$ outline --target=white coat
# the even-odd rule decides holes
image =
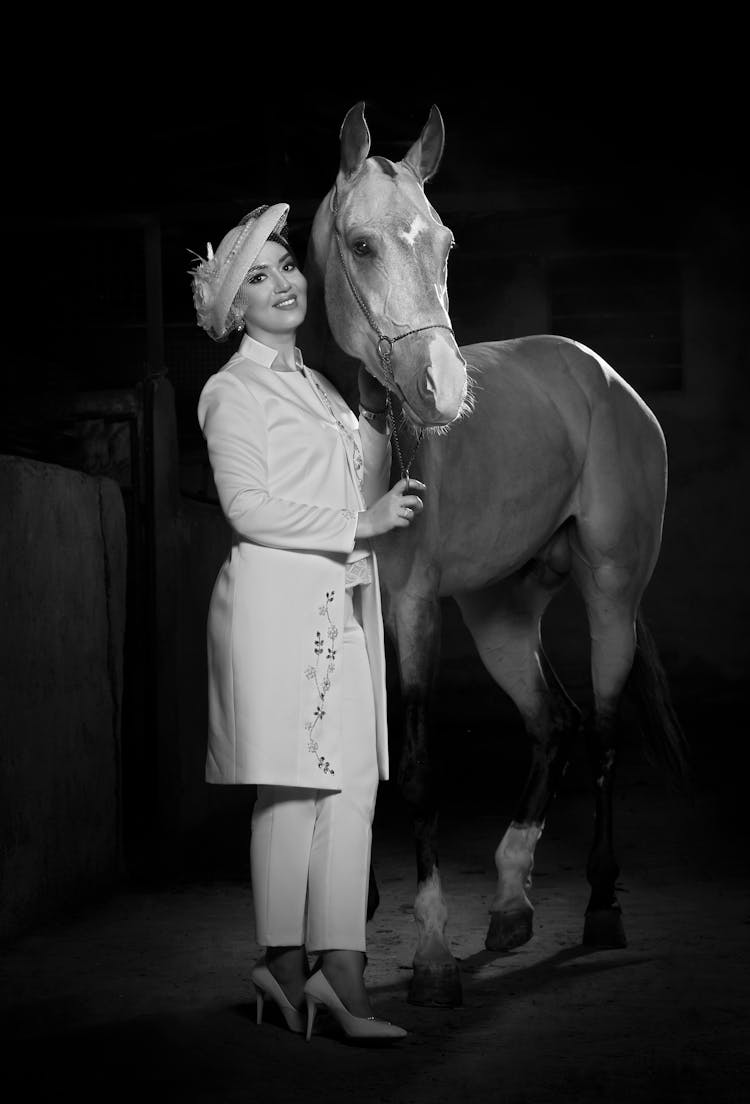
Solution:
[[[208,617],[209,728],[206,781],[216,783],[251,783],[341,790],[346,784],[341,767],[342,715],[344,583],[347,560],[363,554],[359,541],[354,551],[357,514],[387,491],[390,471],[390,442],[364,419],[358,420],[341,396],[322,375],[304,366],[297,349],[299,372],[273,369],[276,351],[246,336],[229,362],[206,382],[198,403],[198,419],[205,437],[219,500],[233,533],[230,553],[213,588]],[[362,617],[374,693],[379,777],[388,778],[384,639],[376,560],[372,551],[373,582],[362,587]]]

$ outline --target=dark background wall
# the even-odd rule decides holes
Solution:
[[[614,48],[609,34],[541,47],[510,36],[470,64],[458,43],[420,51],[392,33],[307,54],[256,31],[222,27],[218,39],[180,52],[179,36],[157,45],[146,33],[121,51],[47,46],[38,62],[43,100],[22,100],[6,123],[15,157],[3,219],[12,307],[4,341],[5,406],[0,450],[116,477],[129,505],[131,547],[138,528],[136,475],[157,472],[156,498],[144,504],[162,523],[142,562],[131,555],[129,588],[158,600],[159,613],[143,648],[161,648],[149,661],[174,704],[155,706],[140,690],[126,696],[123,752],[143,738],[143,716],[159,755],[131,751],[131,785],[146,792],[154,814],[132,828],[141,843],[157,822],[169,845],[218,864],[220,848],[199,843],[210,826],[247,815],[245,794],[206,794],[201,777],[205,705],[200,688],[205,608],[225,538],[211,495],[194,408],[202,383],[233,351],[213,344],[195,325],[187,274],[192,259],[259,202],[289,201],[292,239],[303,256],[315,208],[334,180],[339,158],[338,131],[348,107],[364,99],[375,152],[399,160],[418,136],[433,102],[440,107],[448,133],[444,160],[427,193],[459,241],[450,270],[451,314],[461,343],[539,332],[564,333],[594,346],[641,391],[664,425],[670,449],[671,487],[662,555],[646,603],[678,699],[720,798],[723,755],[741,753],[730,719],[746,695],[748,651],[746,571],[748,458],[747,187],[740,78],[729,31],[655,41],[652,34]],[[499,765],[505,753],[486,717],[493,708],[516,736],[512,713],[488,684],[457,616],[447,610],[441,689],[447,733],[468,734]],[[147,398],[145,443],[96,432],[97,420],[70,416],[70,395],[129,393],[157,383],[155,408]],[[585,693],[585,640],[574,605],[559,604],[550,616],[550,635],[564,675]],[[144,650],[136,647],[125,669],[143,676]],[[468,796],[477,780],[455,776]]]

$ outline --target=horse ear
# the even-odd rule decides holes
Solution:
[[[445,131],[442,117],[436,105],[432,105],[428,119],[420,136],[403,159],[406,164],[415,174],[422,185],[433,176],[437,170],[442,156],[445,138]]]
[[[365,103],[361,101],[349,110],[344,120],[340,131],[341,149],[341,156],[340,169],[344,176],[349,179],[358,173],[368,155],[370,147],[370,134],[364,118]]]

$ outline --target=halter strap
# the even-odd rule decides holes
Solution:
[[[452,327],[446,324],[431,324],[411,329],[401,334],[390,337],[381,331],[352,278],[342,249],[340,232],[334,226],[334,230],[339,257],[348,283],[354,298],[378,339],[376,349],[381,360],[385,363],[387,359],[391,385],[395,388],[395,380],[390,369],[390,361],[393,345],[402,339],[433,328],[443,328],[454,334]]]
[[[393,412],[391,395],[396,386],[391,360],[393,347],[395,343],[409,336],[434,328],[443,328],[454,334],[452,327],[445,324],[431,324],[411,329],[392,338],[382,332],[352,278],[342,247],[340,234],[334,223],[334,232],[340,261],[350,289],[355,300],[377,337],[376,350],[381,362],[386,381],[386,408],[393,430],[393,438],[396,448],[402,479],[409,479],[409,470],[418,450],[424,435],[424,429],[420,428],[416,431],[417,441],[407,464],[404,464],[403,455]],[[332,210],[335,218],[338,208],[333,205]]]

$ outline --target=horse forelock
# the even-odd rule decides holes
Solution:
[[[356,217],[365,213],[376,215],[406,214],[412,210],[419,210],[429,219],[433,219],[439,225],[443,225],[427,200],[423,189],[413,174],[401,163],[394,163],[383,157],[373,156],[366,159],[359,173],[349,181],[337,180],[336,199],[336,213],[354,213]]]
[[[379,155],[374,155],[369,159],[380,168],[388,177],[395,178],[397,174],[396,166],[388,159]]]

